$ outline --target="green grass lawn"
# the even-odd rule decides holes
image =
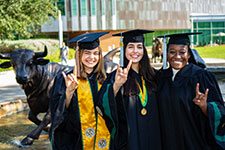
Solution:
[[[201,57],[206,58],[220,58],[225,59],[225,45],[221,46],[209,47],[195,47],[195,48],[199,53]]]

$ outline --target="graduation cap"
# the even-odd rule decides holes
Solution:
[[[166,50],[166,38],[168,37],[170,38],[168,42],[168,46],[170,44],[185,45],[189,45],[188,46],[191,44],[190,40],[188,36],[190,35],[194,35],[201,34],[201,32],[190,32],[188,33],[184,33],[170,34],[162,36],[158,36],[158,38],[164,38],[163,43],[164,41],[163,50],[163,69],[166,69],[166,64],[167,60],[166,55],[167,51]],[[205,66],[205,64],[203,60],[202,60],[198,53],[196,53],[197,51],[190,50],[192,51],[190,51],[191,55],[191,59],[190,59],[193,63],[198,65],[199,64],[204,64],[200,67]]]
[[[187,33],[184,33],[170,34],[162,36],[158,36],[158,38],[165,38],[169,37],[170,38],[168,44],[172,44],[185,45],[189,45],[191,44],[190,41],[189,37],[187,36],[192,35],[201,34],[201,32],[191,32]]]
[[[67,42],[71,43],[75,43],[74,42],[78,43],[79,48],[82,49],[86,49],[90,50],[94,49],[99,46],[99,38],[104,35],[110,32],[96,32],[92,33],[85,33],[74,38]]]
[[[113,34],[113,36],[121,36],[125,37],[123,39],[123,43],[134,42],[144,42],[144,38],[143,34],[147,33],[151,33],[155,31],[150,30],[136,29],[127,31],[121,33]]]

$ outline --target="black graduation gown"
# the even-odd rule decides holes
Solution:
[[[65,83],[64,79],[62,75],[59,75],[56,79],[53,86],[50,104],[51,115],[52,123],[51,121],[51,126],[49,134],[53,150],[81,150],[83,149],[82,144],[82,135],[81,130],[80,115],[78,105],[77,93],[75,92],[72,98],[70,105],[68,109],[66,109],[65,104]],[[97,94],[98,90],[96,76],[95,74],[90,74],[88,77],[89,82],[91,86],[91,89],[94,100],[94,106],[95,106],[97,99]],[[65,73],[68,74],[70,73]]]
[[[172,79],[173,74],[171,68],[164,70],[160,70],[157,75],[158,81],[158,90],[157,96],[159,104],[160,120],[162,139],[163,149],[166,150],[218,150],[225,149],[225,117],[225,109],[224,104],[219,87],[215,78],[211,73],[193,64],[188,64],[177,73],[173,82]],[[193,100],[196,95],[196,85],[198,82],[200,85],[200,92],[205,93],[207,87],[209,90],[207,102],[208,106],[208,117],[205,116],[201,110],[197,105],[193,103]]]
[[[148,102],[145,108],[147,109],[147,113],[145,116],[141,114],[141,109],[143,108],[138,95],[133,94],[128,96],[124,95],[124,87],[121,87],[115,98],[113,90],[113,85],[116,71],[115,71],[109,75],[107,79],[104,83],[100,91],[100,102],[99,107],[101,108],[104,115],[103,116],[111,132],[113,139],[111,139],[113,144],[113,148],[117,150],[157,150],[161,149],[160,131],[159,124],[158,108],[156,100],[155,92],[151,90],[150,86],[147,86]],[[131,69],[128,76],[128,80],[133,80],[137,79],[139,82],[141,77],[136,72]]]

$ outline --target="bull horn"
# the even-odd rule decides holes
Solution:
[[[47,56],[48,51],[47,53],[47,47],[45,46],[44,52],[35,52],[34,58],[44,57]]]
[[[0,59],[10,59],[10,54],[8,53],[3,53],[5,54],[1,53],[0,54]]]

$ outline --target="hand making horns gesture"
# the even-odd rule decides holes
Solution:
[[[63,76],[65,81],[66,87],[66,108],[68,108],[70,104],[73,94],[77,87],[79,83],[77,80],[77,72],[76,61],[75,63],[73,73],[71,73],[67,75],[63,72],[62,73]]]
[[[196,95],[194,99],[193,100],[194,103],[199,106],[203,113],[207,116],[208,116],[207,104],[207,100],[209,89],[206,89],[205,94],[204,94],[200,92],[199,91],[199,83],[197,83],[196,88]]]
[[[66,91],[73,93],[76,89],[79,83],[77,80],[77,69],[76,64],[75,62],[73,73],[71,73],[67,75],[63,72],[62,73],[63,76],[65,81],[66,87]]]
[[[121,68],[118,64],[117,67],[117,71],[115,77],[115,81],[113,86],[114,90],[114,95],[116,95],[122,85],[126,82],[129,71],[132,64],[132,60],[130,60],[128,66],[127,64],[127,68],[123,68],[125,69]]]

